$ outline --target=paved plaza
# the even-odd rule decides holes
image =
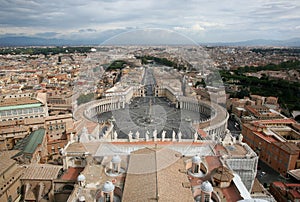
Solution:
[[[192,122],[198,122],[205,119],[210,118],[206,116],[197,112],[179,109],[176,109],[174,105],[166,98],[161,98],[150,96],[148,97],[144,97],[134,98],[128,106],[124,109],[117,110],[103,113],[97,116],[97,120],[100,122],[111,120],[113,119],[114,129],[117,133],[119,138],[128,138],[128,134],[131,133],[133,138],[136,138],[136,134],[141,138],[145,138],[147,131],[149,131],[149,138],[153,137],[153,131],[157,129],[157,137],[160,138],[163,131],[166,131],[165,138],[172,138],[173,131],[177,133],[181,131],[183,139],[193,139],[195,131],[192,127]],[[178,137],[176,134],[176,140]]]

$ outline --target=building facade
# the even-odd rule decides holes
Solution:
[[[260,159],[265,163],[281,174],[281,175],[286,176],[288,171],[291,170],[300,168],[300,163],[299,154],[300,150],[298,146],[298,143],[300,139],[300,133],[299,133],[293,129],[293,125],[297,123],[291,119],[277,119],[279,120],[274,120],[254,121],[243,125],[242,133],[244,137],[244,141],[258,154]]]

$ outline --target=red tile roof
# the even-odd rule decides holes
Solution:
[[[206,156],[205,159],[208,165],[208,172],[211,173],[211,171],[215,169],[216,168],[217,168],[222,165],[222,164],[218,156]]]
[[[76,181],[78,176],[83,170],[83,168],[76,168],[70,167],[61,177],[62,180],[69,180]]]
[[[223,196],[225,196],[226,201],[238,201],[243,199],[240,195],[239,191],[238,190],[233,183],[227,188],[223,188],[222,190],[223,194]]]
[[[299,191],[295,190],[290,190],[289,192],[293,197],[295,199],[300,199],[300,195]]]
[[[274,124],[278,123],[278,124],[282,123],[289,124],[295,124],[296,122],[295,120],[288,118],[286,119],[280,119],[264,120],[254,121],[251,123],[266,124]]]
[[[276,142],[279,141],[272,136],[268,136],[264,135],[260,132],[254,132],[254,134],[262,139],[263,139],[268,142]]]

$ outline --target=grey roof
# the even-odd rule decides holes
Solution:
[[[80,182],[84,181],[86,178],[83,174],[81,174],[77,177],[77,181]]]
[[[44,128],[40,128],[40,129],[33,131],[32,133],[16,143],[16,144],[14,147],[15,150],[20,150],[20,152],[13,157],[19,156],[25,153],[29,154],[33,154],[37,148],[43,141],[45,134],[45,130]]]
[[[102,189],[103,192],[108,193],[114,190],[115,186],[111,183],[113,182],[107,181],[106,181],[103,186]]]
[[[210,182],[208,181],[204,181],[201,185],[201,190],[205,192],[212,192],[213,190],[213,188]]]
[[[112,158],[111,162],[117,164],[121,162],[121,159],[119,155],[114,155]]]
[[[196,155],[192,157],[192,163],[197,163],[197,164],[201,162],[201,158],[197,155]]]

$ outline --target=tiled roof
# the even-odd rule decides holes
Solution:
[[[264,120],[254,121],[251,123],[266,124],[279,124],[283,123],[288,124],[295,124],[296,122],[295,120],[288,118],[284,119],[278,119]]]
[[[279,141],[272,136],[263,135],[261,132],[253,132],[255,135],[263,139],[268,142],[276,142]]]
[[[79,152],[87,152],[87,150],[84,145],[85,144],[83,144],[79,142],[75,142],[71,144],[66,148],[66,150],[64,151],[68,152],[72,152],[70,153],[74,152],[78,153]]]
[[[8,107],[13,106],[25,105],[34,104],[41,104],[38,100],[30,97],[23,97],[19,98],[10,98],[2,99],[0,102],[0,110],[2,106],[3,107],[8,106]]]
[[[23,180],[50,180],[57,179],[58,176],[60,171],[62,168],[62,166],[57,166],[42,164],[44,165],[32,165],[28,167],[24,170],[24,173],[21,178]]]
[[[41,128],[37,130],[32,132],[30,135],[29,140],[24,149],[24,153],[33,153],[36,149],[39,144],[41,144],[45,135],[45,129]]]
[[[300,150],[296,144],[291,142],[276,142],[272,143],[274,144],[286,152],[290,154],[298,154]]]
[[[74,181],[77,180],[78,175],[83,171],[83,168],[78,168],[70,167],[61,177],[62,180],[70,180]]]
[[[1,152],[0,155],[0,174],[2,174],[10,167],[14,164],[16,163],[16,161],[10,158],[12,157],[7,155],[6,156],[5,152]]]
[[[289,170],[288,173],[289,174],[298,180],[300,180],[300,169],[295,169],[293,170]]]
[[[20,153],[16,156],[23,154],[23,153],[27,153],[31,154],[34,153],[34,152],[38,146],[39,145],[42,143],[45,135],[45,129],[41,128],[39,129],[34,131],[28,136],[24,138],[15,144],[14,149],[19,150],[20,150]]]
[[[127,201],[149,201],[153,200],[166,201],[194,201],[193,199],[191,190],[183,187],[183,184],[187,183],[188,181],[186,174],[179,171],[181,169],[185,169],[183,159],[180,158],[180,153],[165,148],[161,149],[151,148],[144,148],[131,153],[128,168],[122,200]]]
[[[255,178],[251,192],[252,193],[263,193],[264,191],[264,189],[260,183],[257,179],[258,178]]]
[[[212,171],[212,174],[211,174],[214,179],[219,181],[222,182],[231,182],[231,181],[233,178],[234,177],[231,170],[228,169],[228,168],[224,166],[221,166],[217,168]]]

